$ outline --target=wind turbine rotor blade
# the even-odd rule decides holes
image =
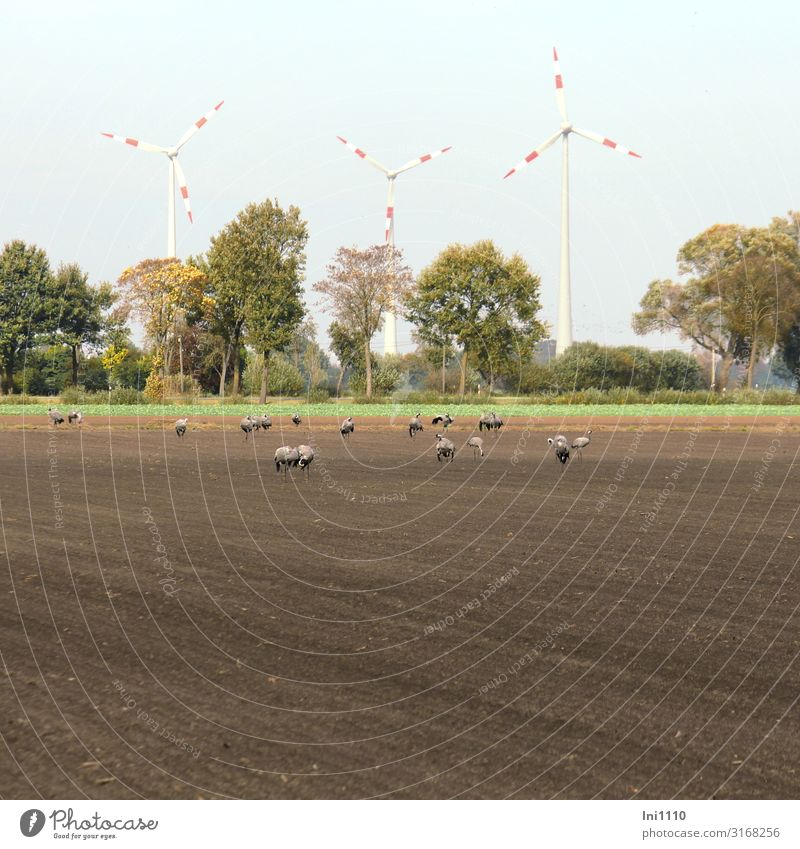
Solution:
[[[562,122],[567,123],[567,114],[562,74],[561,73],[560,64],[556,48],[554,46],[553,53],[555,81],[556,99]]]
[[[188,188],[185,175],[177,157],[172,158],[179,189],[190,223],[193,223],[193,216],[192,214]]]
[[[624,154],[638,158],[642,158],[640,154],[628,149],[608,138],[592,132],[576,128],[573,128],[573,132],[585,138],[596,142]]]
[[[221,101],[194,123],[184,134],[174,148],[178,150],[190,140],[210,119],[216,115],[223,105],[225,101]]]
[[[408,162],[394,172],[395,174],[399,174],[439,156],[447,152],[452,149],[452,146],[448,146],[444,148],[428,154],[425,154],[413,160]]]
[[[359,157],[367,162],[379,170],[387,176],[389,173],[389,169],[371,157],[362,150],[341,136],[337,136],[337,139],[345,145],[350,150]]]
[[[388,244],[390,241],[390,236],[393,235],[394,207],[394,180],[390,178],[389,182],[386,217],[385,228],[385,240]]]
[[[156,152],[165,153],[168,149],[151,144],[140,140],[111,133],[101,132],[101,135],[114,141],[126,144],[148,152]]]
[[[562,131],[558,131],[516,165],[504,175],[504,179],[521,170],[538,157],[541,153],[554,144],[557,139],[562,135]]]

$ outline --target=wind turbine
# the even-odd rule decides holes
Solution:
[[[190,223],[194,223],[189,198],[189,194],[185,176],[177,158],[180,150],[219,110],[225,101],[220,101],[216,106],[189,127],[174,147],[167,148],[155,145],[136,139],[105,132],[101,133],[103,136],[145,151],[165,154],[169,160],[167,251],[167,257],[176,257],[175,181],[177,176],[177,181]]]
[[[562,195],[561,218],[560,273],[559,297],[556,332],[556,356],[572,345],[572,321],[569,242],[569,193],[568,138],[572,132],[585,138],[639,159],[640,155],[599,134],[574,127],[568,120],[565,100],[563,83],[557,51],[554,46],[553,51],[555,78],[556,99],[562,122],[559,130],[505,174],[504,179],[525,167],[539,157],[541,153],[554,144],[560,135],[562,139]]]
[[[394,248],[394,185],[396,177],[400,174],[441,155],[450,150],[452,145],[429,154],[425,154],[408,162],[396,170],[392,170],[381,164],[343,137],[336,136],[348,149],[380,171],[386,176],[388,183],[388,192],[385,229],[385,241],[390,248]],[[394,311],[385,313],[384,338],[384,354],[397,355],[396,330],[396,317]]]

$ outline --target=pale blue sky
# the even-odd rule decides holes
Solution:
[[[637,161],[573,136],[571,140],[572,267],[575,337],[613,343],[635,341],[629,318],[650,279],[675,275],[675,251],[684,240],[717,221],[757,225],[800,205],[800,158],[798,154],[798,5],[791,2],[604,2],[397,2],[216,3],[94,2],[15,4],[4,12],[0,58],[4,83],[0,150],[0,239],[24,238],[45,248],[53,261],[78,261],[96,281],[115,278],[131,262],[165,253],[167,163],[163,157],[108,142],[98,134],[105,130],[171,145],[193,121],[224,97],[224,109],[181,152],[196,217],[192,227],[178,206],[178,255],[205,251],[209,238],[249,202],[271,197],[300,206],[309,223],[307,288],[321,276],[338,245],[382,242],[386,180],[335,140],[341,133],[390,166],[451,143],[452,152],[397,179],[396,240],[417,272],[450,242],[493,238],[506,252],[519,251],[542,277],[545,320],[555,321],[559,250],[560,152],[557,145],[526,170],[504,182],[504,172],[558,128],[550,49],[559,48],[570,118],[576,125],[608,136],[644,155]],[[400,350],[411,346],[407,327],[400,326]],[[314,311],[323,330],[330,320]]]

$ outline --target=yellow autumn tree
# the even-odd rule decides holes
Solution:
[[[146,394],[154,400],[162,398],[165,390],[165,377],[171,373],[171,360],[173,347],[170,343],[176,332],[180,321],[188,316],[198,318],[207,315],[213,305],[205,294],[205,276],[200,269],[173,258],[169,259],[146,259],[127,269],[121,274],[117,282],[121,290],[123,301],[142,324],[146,335],[153,348],[153,367],[145,389]]]

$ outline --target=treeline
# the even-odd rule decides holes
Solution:
[[[735,363],[745,366],[745,386],[753,388],[758,362],[765,356],[773,356],[800,390],[800,220],[800,213],[790,211],[786,218],[775,217],[767,227],[746,227],[730,224],[712,226],[684,244],[677,254],[679,280],[662,279],[651,282],[633,318],[633,328],[638,334],[674,332],[720,362],[713,388],[720,392],[727,387],[729,374]]]
[[[745,369],[745,384],[752,386],[759,361],[768,355],[785,378],[796,378],[800,361],[800,215],[774,219],[767,228],[713,227],[686,243],[677,254],[680,279],[651,282],[632,323],[636,333],[675,332],[714,361],[713,380],[696,356],[676,351],[653,352],[641,347],[577,343],[559,357],[547,360],[539,349],[549,330],[539,317],[541,280],[517,253],[507,257],[490,240],[448,246],[415,276],[403,261],[402,252],[384,245],[340,248],[313,290],[321,296],[334,362],[321,347],[303,295],[308,228],[298,208],[270,200],[247,206],[211,240],[207,251],[184,262],[174,259],[146,259],[123,271],[115,284],[90,285],[86,273],[73,263],[53,268],[42,249],[17,240],[6,245],[0,257],[0,351],[3,393],[55,394],[79,384],[85,391],[133,391],[152,401],[173,394],[257,395],[262,403],[268,396],[309,394],[315,401],[345,392],[368,398],[404,391],[456,396],[506,394],[561,397],[570,393],[618,389],[645,394],[666,390],[690,392],[706,388],[725,389],[734,364]],[[390,309],[413,324],[417,350],[402,357],[380,357],[370,347]],[[132,342],[131,324],[140,325],[146,338],[141,348]]]

